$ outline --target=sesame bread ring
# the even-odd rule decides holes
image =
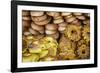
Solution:
[[[50,11],[52,12],[47,12],[47,15],[54,17],[60,16],[60,13],[58,12],[54,12]]]
[[[70,23],[76,19],[75,17],[71,17],[65,20],[65,21],[69,23]]]
[[[44,27],[42,26],[36,25],[36,24],[32,22],[31,25],[32,29],[37,30],[37,31],[44,30]]]
[[[36,22],[41,21],[42,21],[47,19],[47,15],[42,15],[44,16],[34,16],[30,17],[32,18],[32,21],[38,21]]]
[[[22,20],[31,20],[31,17],[29,16],[24,16],[23,15]]]
[[[63,23],[59,23],[58,26],[65,27],[68,25],[66,22],[61,22]]]
[[[48,30],[57,30],[57,27],[59,27],[55,24],[48,24],[44,27]]]
[[[40,16],[44,15],[44,12],[40,11],[32,11],[30,12],[31,16]]]
[[[46,18],[48,19],[38,22],[35,21],[34,23],[38,25],[44,25],[48,24],[51,20],[51,17]]]
[[[30,21],[22,20],[22,26],[25,27],[29,27],[31,23]]]
[[[49,35],[50,34],[55,34],[57,31],[45,30],[45,33]]]
[[[82,15],[82,13],[78,12],[74,12],[73,15]]]
[[[81,26],[75,25],[68,25],[66,30],[64,32],[65,36],[69,38],[71,40],[75,41],[79,41],[81,38]]]
[[[54,24],[58,24],[64,22],[64,20],[62,19],[57,19],[53,21]]]
[[[62,12],[61,15],[63,16],[67,16],[73,14],[70,12]]]
[[[31,28],[29,28],[30,33],[32,33],[34,35],[38,35],[39,33],[39,32]]]
[[[23,10],[22,12],[22,16],[29,16],[30,15],[30,11],[26,10]]]

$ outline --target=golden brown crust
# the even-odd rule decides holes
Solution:
[[[90,52],[89,47],[84,44],[82,44],[77,50],[78,57],[84,59],[85,59],[89,58],[90,54]]]
[[[82,32],[82,35],[85,41],[86,40],[88,43],[90,40],[90,26],[86,25],[85,24]]]
[[[90,19],[87,19],[83,21],[83,24],[88,25],[90,25]]]
[[[75,50],[76,49],[76,45],[75,42],[73,42],[67,38],[63,35],[62,35],[59,42],[59,51],[64,52],[65,52],[70,49]]]
[[[71,40],[76,41],[80,40],[81,36],[81,27],[77,25],[68,25],[64,33],[66,37],[67,37]]]
[[[65,52],[63,52],[59,54],[61,58],[61,59],[66,60],[75,60],[76,58],[76,54],[75,56],[74,50],[68,50]]]

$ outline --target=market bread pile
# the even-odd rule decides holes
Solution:
[[[23,47],[22,52],[23,60],[21,61],[26,62],[30,62],[47,61],[66,60],[72,60],[85,59],[89,59],[90,57],[90,17],[89,13],[73,12],[62,12],[44,11],[37,11],[23,10],[22,13],[22,29],[23,36],[22,41]]]

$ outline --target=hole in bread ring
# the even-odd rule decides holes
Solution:
[[[74,41],[76,41],[80,40],[81,36],[81,31],[79,30],[81,30],[80,26],[76,25],[68,25],[64,33],[65,35],[65,36]]]
[[[83,44],[78,48],[77,53],[80,58],[85,59],[89,57],[89,51],[90,53],[89,47],[84,44]]]

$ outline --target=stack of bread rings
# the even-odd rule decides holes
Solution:
[[[58,31],[61,33],[63,33],[65,30],[68,24],[65,22],[61,22],[63,23],[59,23],[58,26]]]
[[[22,12],[22,23],[23,31],[26,31],[28,27],[29,27],[31,22],[30,11],[24,10]]]
[[[37,11],[31,11],[31,15],[32,21],[36,24],[41,26],[44,25],[48,24],[51,20],[51,17],[49,17],[45,14],[43,13],[45,12]]]
[[[64,12],[48,11],[44,11],[26,10],[22,10],[22,30],[23,28],[22,35],[23,39],[22,40],[22,46],[23,46],[22,50],[23,62],[33,62],[46,61],[63,60],[70,60],[85,59],[89,59],[90,57],[90,15],[89,13],[75,12]]]
[[[57,24],[49,24],[45,25],[45,30],[46,36],[50,36],[56,39],[60,38],[59,37],[58,27]]]

